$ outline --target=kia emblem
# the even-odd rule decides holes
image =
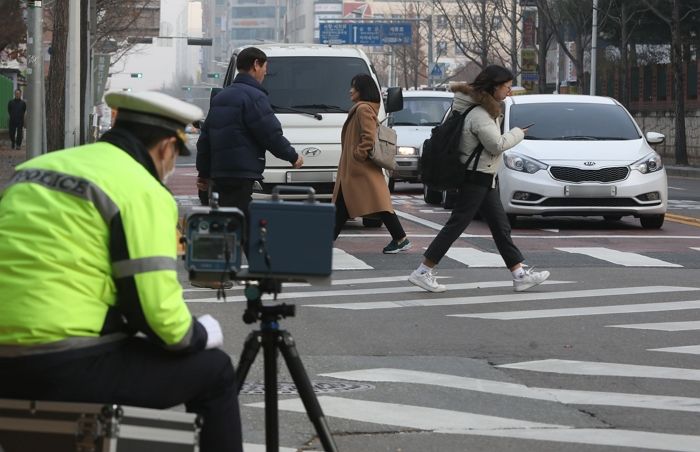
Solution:
[[[596,164],[596,163],[592,161],[591,161],[584,162],[584,165],[587,166],[595,166]]]
[[[313,147],[306,147],[308,148],[304,148],[301,152],[303,156],[308,157],[315,157],[321,154],[321,150],[319,148]]]

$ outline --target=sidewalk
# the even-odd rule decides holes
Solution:
[[[3,187],[10,179],[14,171],[15,167],[26,160],[26,151],[25,144],[22,145],[22,149],[18,150],[11,150],[11,144],[5,133],[5,137],[0,138],[0,187]]]

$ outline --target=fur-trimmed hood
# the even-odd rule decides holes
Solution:
[[[501,103],[495,100],[490,94],[480,91],[476,91],[469,83],[455,83],[450,86],[450,90],[455,93],[453,108],[458,111],[464,111],[472,105],[474,104],[481,105],[489,114],[494,119],[498,117],[502,112]]]

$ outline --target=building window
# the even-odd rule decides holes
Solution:
[[[265,6],[261,7],[249,6],[235,6],[231,8],[231,15],[232,19],[240,19],[263,18],[272,18],[276,17],[275,10],[275,6]]]
[[[465,19],[463,15],[459,15],[455,17],[455,25],[457,29],[461,29],[465,28]]]
[[[442,28],[447,27],[448,25],[447,17],[444,15],[441,15],[437,16],[437,24],[436,22],[437,27]]]

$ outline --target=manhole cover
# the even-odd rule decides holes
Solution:
[[[314,392],[322,394],[361,391],[374,389],[373,385],[361,383],[331,382],[312,382]],[[240,394],[264,394],[264,382],[244,383]],[[277,384],[278,390],[278,394],[290,395],[291,394],[298,394],[296,387],[293,383],[286,382],[282,382]]]

